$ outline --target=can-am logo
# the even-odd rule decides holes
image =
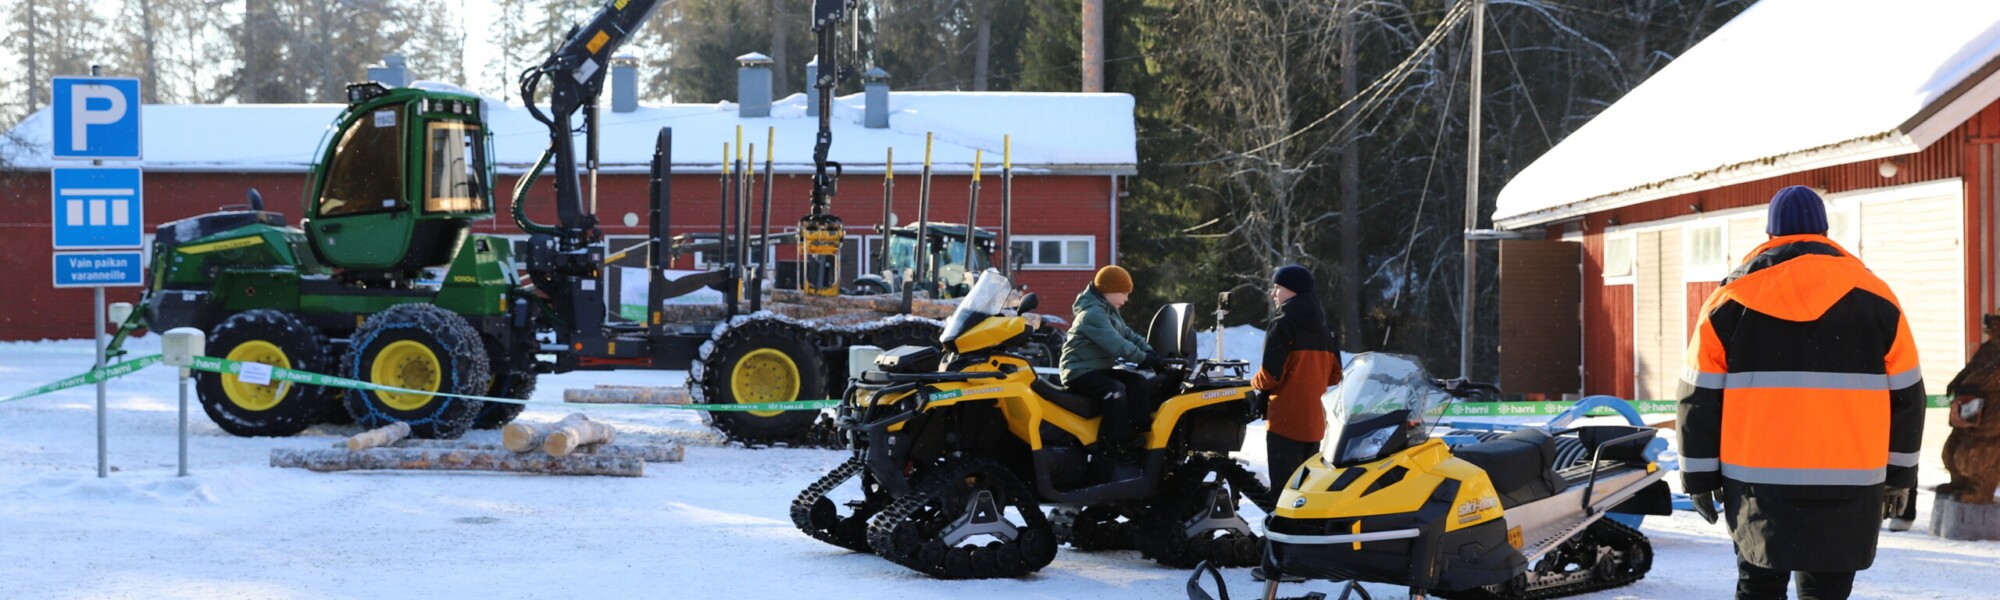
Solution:
[[[1202,394],[1202,400],[1210,400],[1238,394],[1237,390],[1217,390]]]

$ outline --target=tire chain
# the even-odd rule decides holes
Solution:
[[[696,401],[715,402],[722,398],[721,389],[726,382],[722,380],[725,375],[719,365],[709,365],[704,363],[726,355],[725,350],[735,344],[744,343],[746,338],[767,331],[783,336],[794,326],[776,319],[756,318],[728,327],[706,344],[712,350],[697,358],[697,365],[690,368],[689,377],[694,380],[690,386]],[[713,413],[703,412],[704,420],[723,433],[725,439],[738,442],[747,446],[783,443],[796,443],[804,439],[811,431],[801,431],[791,437],[779,437],[757,436],[742,432],[730,431],[725,420],[709,418]],[[818,349],[817,339],[811,339],[808,343]],[[809,331],[798,331],[804,334],[814,338]]]
[[[1028,490],[998,462],[982,459],[968,459],[937,467],[921,475],[912,490],[869,520],[868,543],[878,555],[909,568],[943,579],[975,579],[1016,577],[1037,571],[1049,564],[1057,554],[1057,543],[1051,525]],[[982,546],[945,547],[939,540],[924,540],[918,529],[928,529],[933,522],[917,514],[930,500],[941,499],[950,486],[982,472],[1001,488],[1011,488],[1012,503],[1026,523],[1019,530],[1016,539],[1006,542],[990,542]]]
[[[1184,534],[1184,521],[1199,512],[1207,499],[1206,491],[1212,483],[1205,483],[1206,475],[1212,472],[1219,475],[1218,482],[1226,482],[1233,494],[1245,500],[1259,498],[1269,493],[1268,488],[1256,479],[1255,475],[1226,455],[1211,453],[1194,453],[1184,463],[1170,470],[1162,482],[1158,493],[1137,522],[1134,533],[1135,542],[1143,556],[1170,567],[1183,569],[1192,568],[1204,561],[1220,567],[1246,567],[1260,564],[1264,542],[1260,535],[1188,538]]]
[[[791,505],[790,515],[795,526],[812,538],[856,552],[872,552],[867,537],[868,519],[881,510],[879,506],[871,507],[864,505],[848,517],[837,517],[833,501],[826,495],[846,481],[860,475],[864,467],[862,457],[856,456],[843,463],[801,492]]]
[[[1637,552],[1636,563],[1608,577],[1601,576],[1605,570],[1601,568],[1591,568],[1594,578],[1583,582],[1559,584],[1542,587],[1530,587],[1526,574],[1518,575],[1507,583],[1457,592],[1435,592],[1438,597],[1453,600],[1540,600],[1577,595],[1625,586],[1642,579],[1650,569],[1653,556],[1649,541],[1638,531],[1608,518],[1603,518],[1589,526],[1585,531],[1553,551],[1566,554],[1588,549],[1593,552],[1608,546],[1615,551],[1621,551],[1628,555]]]

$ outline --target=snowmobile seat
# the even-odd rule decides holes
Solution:
[[[1100,403],[1091,398],[1070,392],[1050,382],[1037,378],[1031,385],[1031,390],[1043,398],[1072,413],[1084,418],[1092,418],[1100,415]]]
[[[1564,480],[1553,468],[1557,453],[1555,439],[1543,430],[1529,428],[1514,431],[1492,441],[1454,448],[1453,455],[1484,470],[1500,495],[1502,507],[1506,509],[1549,497],[1565,487]]]

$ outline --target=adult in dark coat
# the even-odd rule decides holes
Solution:
[[[1684,487],[1705,519],[1715,521],[1714,500],[1722,500],[1739,562],[1738,600],[1784,599],[1788,579],[1796,578],[1801,600],[1842,600],[1850,594],[1855,573],[1872,566],[1882,518],[1901,513],[1911,497],[1923,427],[1924,391],[1914,338],[1893,292],[1858,260],[1826,236],[1824,202],[1808,188],[1796,186],[1779,191],[1769,207],[1769,241],[1755,249],[1703,305],[1687,354],[1678,413]]]
[[[1267,394],[1267,456],[1273,486],[1269,502],[1274,502],[1283,489],[1278,483],[1285,481],[1321,444],[1326,424],[1321,398],[1327,388],[1340,383],[1342,374],[1337,341],[1326,324],[1324,313],[1316,297],[1314,281],[1309,271],[1297,265],[1288,265],[1277,270],[1273,276],[1272,296],[1281,312],[1267,332],[1261,365],[1252,382],[1255,388]]]

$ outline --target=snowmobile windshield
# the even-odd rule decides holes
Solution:
[[[1373,461],[1423,440],[1430,426],[1440,418],[1451,397],[1433,383],[1416,358],[1402,355],[1365,352],[1355,357],[1345,369],[1342,383],[1323,394],[1322,401],[1328,421],[1328,434],[1322,442],[1322,459],[1331,466],[1341,467]]]
[[[946,324],[940,338],[940,342],[951,342],[961,334],[989,317],[999,314],[1009,296],[1010,282],[996,270],[989,269],[982,273],[967,295],[962,299]]]

